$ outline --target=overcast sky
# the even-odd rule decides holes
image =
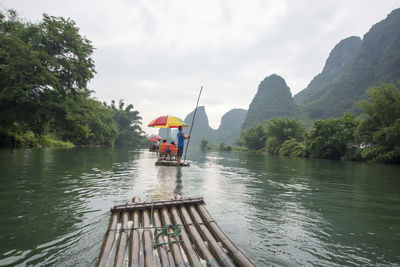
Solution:
[[[230,1],[204,0],[200,1],[184,0],[112,0],[0,0],[0,9],[16,9],[20,16],[37,23],[44,13],[55,16],[60,16],[74,20],[80,29],[80,33],[90,39],[96,49],[93,56],[96,66],[97,74],[88,86],[95,91],[94,97],[102,101],[123,100],[134,105],[143,118],[143,129],[149,133],[154,133],[155,129],[148,128],[147,124],[155,117],[168,114],[183,118],[194,109],[200,87],[204,85],[203,94],[199,104],[205,106],[211,127],[218,128],[222,115],[234,108],[247,109],[257,90],[259,84],[265,77],[275,73],[284,78],[293,95],[304,89],[315,75],[320,73],[331,50],[341,40],[353,35],[362,37],[374,24],[383,19],[394,9],[400,7],[399,0],[304,0],[262,0]]]

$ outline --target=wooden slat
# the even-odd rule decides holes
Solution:
[[[136,267],[140,266],[140,233],[138,229],[140,226],[140,211],[135,209],[132,213],[133,229],[131,233],[130,243],[129,250],[129,266]],[[134,197],[132,201],[133,203],[141,201],[138,197]]]
[[[106,266],[111,251],[115,240],[115,230],[117,225],[119,214],[120,213],[113,213],[111,216],[110,221],[106,235],[106,236],[103,243],[99,258],[97,263],[96,266]]]
[[[192,245],[189,237],[184,226],[181,229],[181,239],[184,243],[182,245],[188,258],[190,262],[189,261],[190,266],[201,266],[201,264],[199,258],[194,249]],[[181,218],[178,210],[177,207],[173,207],[170,209],[171,217],[172,215],[172,220],[175,225],[183,225]]]
[[[142,217],[144,230],[143,231],[142,238],[144,261],[144,266],[149,267],[150,267],[154,266],[153,247],[152,237],[151,230],[149,229],[145,229],[150,227],[150,215],[148,210],[144,210],[142,213]]]
[[[127,229],[128,227],[129,213],[126,211],[122,213],[122,229],[120,238],[117,247],[117,253],[115,258],[114,265],[118,267],[123,266],[127,246],[128,242],[128,231]]]
[[[179,243],[170,243],[169,246],[173,256],[173,258],[175,262],[175,266],[185,266],[183,258],[181,252]],[[168,210],[165,206],[161,210],[161,215],[164,225],[172,224],[171,221]],[[168,236],[168,241],[171,242],[177,241],[177,238],[170,236]],[[172,231],[172,229],[168,229],[171,231]]]
[[[205,204],[202,204],[198,205],[198,211],[200,215],[205,222],[208,222],[208,225],[211,230],[213,234],[219,241],[223,243],[224,247],[228,250],[230,255],[238,266],[242,266],[244,267],[251,266],[255,266],[243,252],[238,248],[236,246],[220,228],[208,212],[204,205]]]
[[[117,246],[119,242],[121,234],[122,225],[120,219],[121,221],[121,215],[119,212],[117,227],[115,231],[113,231],[115,235],[115,240],[111,249],[108,261],[106,266],[113,266],[115,257],[116,255]]]
[[[207,241],[210,248],[213,253],[216,257],[220,264],[224,266],[231,266],[231,267],[235,266],[234,262],[231,260],[229,256],[225,253],[221,247],[217,242],[207,227],[203,222],[194,205],[190,205],[189,208],[190,213],[193,219],[197,225],[203,238]]]
[[[111,212],[115,212],[117,211],[121,212],[127,210],[127,211],[138,210],[150,209],[153,205],[153,209],[159,209],[165,207],[177,206],[195,204],[199,204],[204,203],[204,199],[202,197],[198,198],[191,198],[179,200],[162,201],[152,202],[133,204],[129,204],[114,206],[111,210]]]
[[[161,265],[164,267],[170,266],[169,265],[168,251],[167,248],[164,246],[158,246],[157,249],[160,259]],[[153,213],[154,223],[157,228],[162,227],[161,219],[160,217],[159,210],[154,210]],[[156,242],[159,243],[163,243],[165,242],[163,237],[161,236],[157,238]],[[155,236],[157,233],[156,231]]]
[[[178,208],[182,216],[182,218],[186,226],[191,239],[204,260],[206,260],[208,266],[219,266],[215,258],[208,248],[204,242],[197,229],[193,223],[189,213],[185,206],[184,208],[184,206]]]

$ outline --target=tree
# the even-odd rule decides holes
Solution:
[[[206,151],[209,142],[208,141],[208,140],[203,139],[202,141],[201,139],[200,148],[200,149],[204,151],[205,149]]]
[[[279,155],[286,156],[303,157],[305,154],[305,147],[303,144],[296,140],[292,138],[290,139],[285,141],[280,147],[279,151]]]
[[[355,147],[354,136],[354,132],[359,123],[353,114],[345,113],[341,119],[335,119],[319,120],[315,121],[313,129],[308,134],[306,138],[306,149],[311,157],[334,159],[339,159],[346,155],[350,148]]]
[[[113,145],[115,140],[119,134],[119,130],[117,125],[113,118],[113,111],[105,106],[100,102],[83,96],[72,99],[66,99],[63,103],[65,106],[61,109],[61,113],[56,115],[58,119],[51,122],[52,128],[58,137],[65,141],[69,141],[79,145]]]
[[[126,145],[130,146],[139,147],[143,145],[146,141],[142,130],[140,126],[141,124],[141,118],[138,111],[134,110],[133,105],[129,104],[124,110],[123,108],[125,104],[122,99],[119,101],[118,110],[115,106],[115,101],[112,101],[110,109],[112,110],[114,114],[113,117],[117,125],[119,130],[119,134],[115,142],[115,145],[120,146]]]
[[[93,77],[95,72],[94,63],[91,57],[93,48],[89,40],[81,36],[74,21],[58,17],[43,15],[43,20],[38,24],[26,23],[19,19],[15,11],[9,11],[7,15],[0,14],[0,122],[2,134],[11,136],[19,132],[25,133],[30,132],[40,136],[48,132],[53,121],[57,119],[52,115],[65,113],[65,103],[69,99],[80,98],[81,94],[88,96],[87,82]]]
[[[358,104],[365,112],[364,118],[357,128],[355,134],[356,138],[364,147],[362,150],[362,155],[364,159],[383,162],[394,163],[400,163],[400,87],[388,84],[382,84],[382,85],[368,89],[367,92],[370,97],[369,99],[357,102]]]
[[[304,137],[305,129],[301,122],[297,119],[292,119],[283,117],[285,118],[275,118],[268,120],[265,129],[266,136],[267,140],[266,145],[267,151],[273,154],[279,154],[279,151],[283,143],[287,140],[293,139],[298,141],[302,141]]]
[[[264,130],[264,126],[262,124],[258,124],[243,132],[242,135],[242,139],[245,145],[246,146],[250,149],[258,150],[264,148],[265,146],[266,138]]]

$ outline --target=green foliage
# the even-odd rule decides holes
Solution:
[[[228,145],[230,146],[224,146],[226,145],[222,142],[221,142],[218,148],[219,151],[225,151],[229,152],[232,151],[232,146]]]
[[[304,137],[305,129],[301,122],[297,119],[283,118],[275,118],[268,121],[265,128],[265,132],[267,140],[266,145],[267,151],[273,154],[279,154],[280,149],[283,143],[287,140],[293,139],[298,141],[302,141]]]
[[[314,124],[314,128],[308,133],[306,140],[306,149],[311,157],[334,159],[341,159],[347,152],[350,147],[354,146],[354,132],[359,123],[355,116],[348,113],[346,113],[342,118],[338,119],[317,120]]]
[[[261,149],[265,147],[266,138],[265,134],[264,127],[262,124],[258,124],[243,132],[242,135],[242,139],[244,143],[244,145],[250,149],[257,150]]]
[[[76,146],[72,143],[67,141],[68,142],[61,141],[56,138],[55,137],[55,136],[50,135],[46,135],[44,138],[44,140],[43,145],[44,145],[48,147],[52,147],[67,148],[71,148]]]
[[[119,134],[115,142],[115,146],[129,146],[140,147],[146,144],[146,138],[144,137],[143,132],[140,126],[141,124],[141,118],[138,111],[134,110],[132,104],[130,104],[124,109],[125,104],[122,99],[119,101],[118,110],[115,106],[114,101],[112,101],[111,108],[113,111],[113,116],[114,120],[117,124],[119,130]]]
[[[368,91],[370,98],[366,100],[360,101],[357,103],[365,111],[365,118],[360,124],[355,133],[356,139],[365,147],[362,151],[362,155],[364,159],[382,162],[395,163],[400,163],[400,88],[389,84],[382,84],[381,86],[370,88]]]
[[[277,155],[279,154],[280,146],[281,144],[276,137],[272,136],[268,138],[266,144],[266,148],[267,152],[268,152],[272,154]]]
[[[209,143],[208,140],[203,139],[202,141],[201,139],[200,148],[200,149],[204,151],[205,150],[207,149]]]
[[[86,85],[95,72],[92,56],[93,48],[89,41],[79,35],[79,30],[73,21],[45,15],[39,24],[33,24],[22,22],[17,16],[15,12],[9,12],[8,16],[3,16],[0,22],[0,100],[0,124],[7,129],[17,125],[25,132],[30,131],[36,134],[44,134],[49,128],[49,122],[52,118],[47,111],[58,107],[52,103],[56,99],[64,99],[81,92],[88,92]]]
[[[17,147],[15,148],[24,147],[36,147],[40,145],[40,138],[36,135],[31,132],[24,133],[19,128],[15,131],[10,130],[0,129],[0,146],[3,147]]]
[[[291,138],[291,139],[284,141],[279,150],[279,155],[288,156],[301,157],[305,156],[305,146],[294,138]]]
[[[96,100],[89,98],[91,93],[86,85],[96,72],[92,58],[93,48],[90,41],[80,35],[79,29],[73,20],[44,15],[42,21],[36,24],[28,23],[19,19],[15,11],[9,11],[8,14],[0,14],[0,146],[33,146],[48,145],[52,143],[45,140],[45,136],[49,134],[64,141],[69,141],[79,145],[114,145],[114,140],[116,145],[137,145],[143,142],[142,130],[139,125],[141,118],[130,104],[123,110],[124,103],[120,101],[119,109],[107,107]]]

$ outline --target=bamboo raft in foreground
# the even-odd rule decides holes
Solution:
[[[207,211],[203,198],[192,198],[163,201],[139,203],[139,198],[135,197],[130,204],[115,206],[111,209],[111,218],[96,266],[228,266],[255,266],[232,242],[219,227]]]

